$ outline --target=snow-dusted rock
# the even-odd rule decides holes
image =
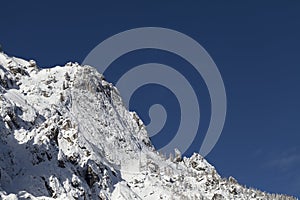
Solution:
[[[81,66],[76,63],[69,63],[62,67],[58,66],[50,69],[39,69],[34,61],[27,61],[0,53],[0,199],[293,199],[292,197],[268,194],[257,190],[242,187],[232,177],[228,180],[220,177],[214,167],[198,154],[188,158],[182,158],[180,152],[176,150],[174,159],[168,159],[156,152],[149,139],[144,125],[135,112],[126,111],[118,91],[114,86],[106,81],[103,76],[90,66]]]

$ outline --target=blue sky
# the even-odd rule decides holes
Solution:
[[[7,54],[20,56],[29,59],[35,59],[40,66],[49,67],[57,65],[62,65],[69,61],[76,61],[81,63],[85,57],[95,46],[108,37],[125,30],[140,27],[152,26],[170,28],[186,34],[200,43],[208,52],[216,63],[223,78],[226,90],[228,102],[228,111],[224,129],[219,141],[207,158],[217,169],[223,177],[234,176],[242,184],[272,192],[285,193],[300,196],[300,95],[299,91],[300,81],[300,1],[260,1],[256,0],[250,2],[230,1],[224,2],[192,1],[188,2],[170,1],[161,2],[157,1],[146,2],[138,1],[103,3],[99,1],[41,2],[19,2],[15,1],[1,2],[0,23],[0,42]],[[130,66],[153,60],[175,66],[179,64],[186,65],[183,61],[165,52],[153,51],[131,53],[118,59],[113,65]],[[147,123],[146,106],[158,100],[151,98],[143,103],[137,99],[146,97],[135,93],[132,106],[138,110]],[[203,127],[207,126],[209,115],[209,98],[204,83],[200,83],[203,108]],[[165,104],[176,105],[176,101],[171,100],[172,95],[165,91],[159,98],[164,99],[171,99]],[[155,145],[168,140],[172,136],[162,135],[157,141],[153,138]],[[195,142],[188,151],[186,155],[198,150],[200,143]],[[172,123],[165,129],[169,133],[176,128],[176,123]],[[154,91],[165,90],[163,88],[156,87]],[[203,137],[200,133],[198,138],[200,142]],[[117,66],[111,72],[117,73]]]

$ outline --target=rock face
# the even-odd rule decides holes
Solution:
[[[49,69],[39,69],[33,61],[27,61],[0,53],[0,199],[295,199],[282,195],[268,194],[254,189],[250,189],[240,186],[234,178],[226,179],[220,177],[214,168],[204,158],[197,154],[189,158],[181,157],[180,152],[176,151],[175,159],[168,159],[156,152],[149,139],[144,125],[136,113],[127,111],[117,90],[112,84],[105,81],[104,77],[93,68],[89,66],[81,66],[75,63],[69,63],[62,67],[56,67]]]

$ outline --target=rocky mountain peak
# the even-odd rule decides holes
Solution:
[[[0,199],[296,199],[283,195],[270,194],[241,186],[234,178],[222,178],[213,166],[208,163],[202,156],[196,153],[189,158],[181,156],[179,151],[175,149],[175,157],[167,158],[156,151],[152,145],[143,122],[136,113],[127,111],[117,89],[92,67],[88,66],[81,66],[77,63],[68,63],[62,67],[58,66],[46,69],[38,68],[35,61],[27,61],[0,53],[0,195]]]

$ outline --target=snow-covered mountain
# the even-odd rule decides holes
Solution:
[[[0,184],[0,199],[216,199],[296,199],[290,196],[270,194],[241,186],[234,178],[222,179],[213,166],[197,153],[189,158],[181,157],[180,152],[176,151],[174,158],[167,158],[156,151],[149,140],[145,126],[136,113],[126,110],[117,89],[105,80],[103,76],[90,66],[81,66],[76,63],[69,63],[62,67],[56,67],[48,69],[39,69],[34,61],[27,61],[0,53]]]

